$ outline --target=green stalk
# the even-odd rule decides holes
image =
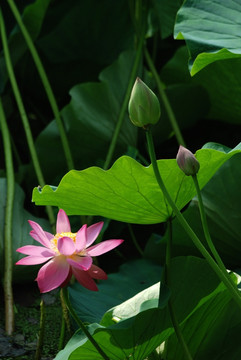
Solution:
[[[14,171],[9,130],[7,124],[2,104],[1,97],[0,99],[0,126],[2,133],[6,168],[7,186],[6,203],[5,212],[4,235],[4,288],[5,310],[5,327],[7,335],[12,335],[14,328],[14,313],[12,285],[12,233],[13,217],[14,195],[15,188],[14,177]]]
[[[58,351],[61,351],[63,349],[64,345],[65,334],[66,324],[65,319],[63,314],[62,313],[61,326],[59,339],[58,346]]]
[[[70,302],[68,294],[67,287],[64,287],[63,290],[63,297],[67,307],[68,308],[70,313],[75,321],[79,327],[84,333],[89,340],[96,349],[101,356],[106,360],[110,360],[109,358],[101,348],[89,332],[87,328],[85,326],[83,322],[79,318],[76,313],[72,306],[71,302]]]
[[[200,214],[202,224],[205,237],[208,245],[218,265],[225,275],[227,277],[231,280],[229,276],[226,268],[214,245],[212,240],[210,234],[207,222],[206,214],[204,208],[202,197],[197,177],[198,176],[194,175],[192,177],[196,190],[198,198]],[[235,287],[236,288],[234,283],[232,281],[233,287]]]
[[[6,65],[13,91],[19,111],[21,117],[25,132],[30,153],[33,163],[38,182],[42,188],[45,184],[44,178],[42,172],[35,147],[31,130],[27,115],[25,110],[21,96],[15,76],[11,60],[7,39],[4,21],[1,10],[0,8],[0,29]],[[46,210],[52,227],[55,223],[55,219],[51,206],[46,206]]]
[[[71,329],[69,315],[64,298],[63,292],[63,288],[61,288],[60,291],[60,297],[62,312],[61,330],[59,340],[58,349],[59,351],[63,349],[64,343],[66,326],[67,326],[67,330],[70,336],[71,332]],[[73,280],[73,279],[74,278],[70,279]]]
[[[39,360],[41,359],[41,355],[42,353],[44,336],[45,324],[46,314],[45,309],[45,305],[43,300],[41,300],[40,305],[40,327],[38,340],[37,347],[35,354],[35,360]]]
[[[170,122],[175,135],[178,143],[180,144],[178,145],[183,145],[185,148],[185,142],[182,136],[177,120],[173,111],[171,105],[160,80],[160,78],[155,67],[151,57],[147,49],[148,48],[144,48],[144,54],[148,65],[152,73],[157,85],[158,91],[163,103],[167,113]]]
[[[230,280],[222,271],[209,253],[203,245],[202,243],[195,233],[189,225],[175,204],[166,188],[159,171],[157,163],[151,131],[149,126],[146,132],[147,141],[148,145],[149,153],[155,176],[158,184],[160,188],[172,209],[178,220],[180,224],[189,236],[195,245],[202,255],[206,260],[222,282],[223,282],[229,291],[231,296],[241,308],[241,297],[239,292],[237,288],[234,288],[233,284]]]
[[[144,257],[144,253],[140,246],[139,245],[136,238],[132,228],[131,225],[132,224],[127,224],[128,228],[128,229],[130,233],[131,238],[137,250],[142,257]]]
[[[184,353],[187,360],[192,360],[192,357],[189,350],[182,333],[181,329],[179,325],[171,298],[170,298],[168,302],[168,306],[171,319],[175,333]],[[170,286],[170,278],[171,262],[171,258],[172,236],[172,219],[168,220],[168,235],[166,254],[165,266],[166,284],[169,288]]]
[[[35,46],[27,29],[23,22],[20,14],[13,0],[7,0],[9,5],[16,20],[21,30],[27,45],[31,53],[37,69],[45,90],[57,124],[62,144],[68,168],[70,170],[74,168],[74,164],[66,133],[60,114],[54,94],[49,81],[41,60],[39,56]]]
[[[142,29],[142,33],[140,36],[137,47],[135,59],[133,65],[129,79],[128,85],[127,88],[124,99],[122,104],[117,122],[113,135],[108,151],[105,162],[103,167],[105,171],[110,165],[116,145],[118,138],[123,122],[128,104],[132,88],[137,75],[138,68],[139,66],[143,51],[144,38],[145,34],[144,25]]]

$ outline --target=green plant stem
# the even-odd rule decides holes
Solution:
[[[144,37],[144,28],[140,37],[138,43],[135,57],[130,76],[129,75],[129,80],[127,88],[124,99],[122,104],[117,122],[112,138],[108,151],[105,162],[103,167],[104,169],[105,170],[109,168],[113,155],[116,145],[121,128],[124,120],[131,92],[134,82],[136,78],[138,69],[142,55],[143,51]]]
[[[19,111],[22,121],[25,132],[30,153],[33,163],[36,175],[40,186],[43,187],[45,184],[44,178],[42,172],[35,147],[30,127],[28,119],[23,103],[21,96],[15,76],[12,65],[7,39],[4,21],[1,10],[0,8],[0,29],[3,47],[6,65],[13,91]],[[46,210],[51,224],[53,227],[55,223],[55,219],[52,208],[50,206],[46,206]]]
[[[154,147],[153,140],[150,127],[146,130],[146,134],[149,152],[150,157],[153,168],[154,174],[156,178],[158,184],[164,196],[167,200],[178,220],[180,224],[189,236],[195,245],[202,255],[206,260],[222,282],[223,282],[229,291],[231,296],[241,308],[241,297],[239,292],[237,288],[235,288],[230,280],[222,271],[209,253],[203,245],[195,233],[189,225],[175,204],[166,188],[159,171],[156,158]]]
[[[41,358],[42,353],[44,336],[45,326],[46,314],[45,309],[45,305],[43,300],[41,300],[40,305],[40,327],[38,341],[36,350],[35,355],[35,360],[40,360]]]
[[[8,335],[12,335],[14,328],[14,315],[12,283],[12,233],[13,217],[14,195],[15,188],[14,177],[14,171],[12,155],[11,147],[11,143],[10,136],[3,108],[1,97],[0,99],[0,127],[2,132],[3,144],[5,159],[6,168],[7,186],[6,202],[5,211],[4,234],[4,288],[5,310],[5,330]]]
[[[64,342],[66,326],[70,336],[71,332],[71,329],[69,316],[68,311],[64,298],[63,292],[63,288],[61,288],[60,291],[60,299],[62,311],[62,312],[61,331],[59,339],[58,347],[59,351],[63,348]]]
[[[61,327],[60,335],[58,345],[58,351],[62,350],[64,346],[64,342],[65,334],[66,324],[64,316],[64,314],[62,314]]]
[[[157,85],[158,91],[163,103],[167,113],[170,122],[175,135],[178,143],[180,144],[178,145],[183,145],[185,148],[185,142],[183,138],[176,118],[168,98],[166,94],[162,84],[160,80],[160,78],[155,67],[151,57],[147,49],[148,48],[144,48],[144,54],[148,65],[152,73]]]
[[[189,350],[184,338],[180,327],[177,318],[174,308],[172,300],[171,296],[168,302],[168,306],[171,319],[175,333],[184,353],[187,360],[192,360],[192,357]],[[169,288],[170,286],[170,278],[171,262],[171,258],[172,236],[172,219],[168,219],[168,236],[166,254],[165,266],[166,284]]]
[[[199,185],[198,180],[196,175],[193,175],[192,177],[196,190],[198,198],[200,214],[201,219],[204,233],[207,243],[216,261],[220,268],[224,270],[226,273],[226,268],[223,263],[212,241],[209,231],[208,227],[207,220],[204,208],[202,197]]]
[[[70,313],[75,321],[79,327],[84,333],[89,340],[96,349],[101,356],[106,360],[110,360],[109,358],[101,348],[89,332],[87,328],[85,327],[84,323],[80,320],[72,306],[72,305],[69,299],[67,288],[63,288],[63,297],[66,305]]]
[[[196,190],[198,198],[200,214],[202,224],[205,237],[212,254],[218,265],[223,272],[225,276],[229,278],[234,288],[236,288],[234,283],[232,281],[229,276],[226,268],[221,258],[218,253],[212,240],[210,234],[207,221],[206,214],[204,208],[202,197],[197,177],[198,176],[194,175],[192,177]]]
[[[127,224],[128,228],[129,231],[133,242],[137,250],[142,257],[144,256],[144,252],[143,251],[139,245],[136,238],[132,228],[131,225],[132,224]]]
[[[62,120],[60,114],[55,97],[46,73],[41,60],[39,56],[35,46],[27,29],[23,22],[20,14],[13,0],[7,0],[9,5],[16,20],[20,28],[25,40],[28,47],[31,53],[37,69],[45,90],[57,124],[62,144],[67,164],[69,170],[74,169],[74,164],[68,140]]]

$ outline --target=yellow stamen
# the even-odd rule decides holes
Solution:
[[[76,237],[77,233],[67,232],[63,232],[61,233],[57,233],[50,241],[52,244],[51,248],[56,252],[59,253],[57,246],[58,239],[62,237],[67,237],[71,238],[75,243],[76,241]]]

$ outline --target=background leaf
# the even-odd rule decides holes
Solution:
[[[99,77],[101,81],[100,83],[85,83],[79,84],[70,90],[71,100],[69,104],[62,109],[61,114],[67,130],[67,135],[71,139],[70,145],[74,158],[76,168],[81,169],[96,163],[103,163],[117,122],[125,92],[127,87],[132,66],[134,59],[134,52],[125,52],[110,66],[101,72]],[[36,143],[41,162],[46,172],[46,176],[48,180],[54,179],[57,173],[63,175],[65,172],[65,160],[56,123],[54,120],[47,126],[39,136]],[[128,146],[136,146],[137,130],[131,123],[126,113],[117,143],[117,147],[114,156],[115,158],[127,151]],[[48,154],[52,154],[51,158]],[[55,160],[53,164],[53,157]]]
[[[197,1],[191,0],[187,0],[180,9],[177,14],[174,36],[179,39],[185,39],[191,56],[190,65],[192,76],[206,66],[214,61],[240,57],[241,55],[241,42],[239,34],[240,22],[240,11],[241,9],[239,0],[228,0],[224,2],[208,0],[203,0]]]
[[[227,357],[238,360],[241,355],[241,347],[239,341],[235,341],[234,339],[238,339],[241,327],[241,317],[239,308],[230,297],[228,291],[217,294],[215,298],[211,298],[194,312],[190,316],[181,328],[185,340],[193,357],[198,360],[204,360],[209,358],[223,360],[227,359]],[[186,358],[175,336],[171,335],[169,339],[167,340],[165,348],[164,359],[170,359],[183,360]],[[232,343],[232,347],[230,347],[230,342]]]
[[[160,29],[160,33],[162,38],[166,38],[171,35],[173,34],[174,27],[177,10],[179,9],[183,2],[183,0],[175,0],[171,1],[165,0],[156,0],[154,1],[153,2],[153,16],[157,18],[157,21]]]
[[[35,2],[25,7],[22,15],[22,19],[33,41],[37,38],[41,30],[42,26],[48,7],[50,3],[50,0],[36,0]],[[8,43],[10,54],[13,65],[16,65],[17,63],[28,49],[28,47],[24,39],[21,31],[17,25],[16,26],[9,36]],[[8,79],[8,74],[3,53],[0,58],[0,94],[4,89],[4,88]]]
[[[208,130],[210,130],[205,132],[209,142],[211,135],[214,138],[218,135],[217,128],[213,135],[212,132],[211,123],[204,124],[202,117],[207,117],[213,121],[219,119],[226,122],[236,124],[240,124],[241,110],[240,103],[238,100],[241,96],[241,79],[240,75],[241,59],[232,59],[220,61],[211,64],[198,73],[193,77],[191,77],[187,67],[188,59],[189,56],[187,47],[181,46],[176,52],[170,61],[162,68],[161,77],[169,87],[181,83],[180,88],[186,83],[202,87],[209,99],[201,98],[199,105],[203,104],[204,108],[206,105],[206,112],[200,111],[193,101],[190,97],[186,105],[191,106],[194,104],[193,114],[197,115],[200,114],[200,127],[202,130],[209,125]],[[232,136],[232,140],[238,142],[240,138],[239,132],[236,137],[237,129]],[[192,137],[197,141],[198,133],[196,129],[194,128]],[[226,144],[228,144],[229,139],[226,138]],[[189,142],[191,138],[188,133]],[[207,113],[209,106],[210,106],[209,112]],[[232,133],[232,129],[229,128],[231,133]],[[223,133],[222,127],[220,131]],[[179,123],[182,124],[182,119]]]
[[[31,228],[29,224],[28,225],[28,220],[32,220],[38,223],[47,231],[51,232],[51,228],[48,221],[44,219],[36,218],[23,208],[24,198],[24,193],[18,184],[15,184],[14,204],[13,211],[12,243],[13,253],[12,252],[13,270],[13,282],[25,282],[33,279],[39,266],[15,266],[15,263],[24,256],[16,251],[16,249],[22,246],[32,244],[36,245],[36,241],[29,235]],[[5,214],[6,192],[6,179],[0,177],[0,192],[2,195],[0,198],[0,275],[3,276],[4,266],[4,224]]]

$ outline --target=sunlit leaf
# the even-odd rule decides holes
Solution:
[[[35,188],[33,192],[33,201],[38,205],[54,205],[64,209],[69,214],[99,215],[116,220],[133,223],[144,224],[159,223],[167,220],[172,209],[166,203],[154,176],[152,166],[145,167],[133,159],[125,156],[123,156],[116,161],[110,170],[105,171],[100,168],[94,167],[81,171],[71,171],[64,176],[57,189],[47,185],[41,190]],[[195,196],[195,188],[191,178],[186,176],[179,168],[174,158],[169,160],[158,160],[158,166],[164,182],[169,192],[179,209],[181,209]],[[200,164],[200,170],[198,174],[198,178],[201,188],[207,183],[222,164],[234,155],[240,152],[241,144],[228,153],[211,149],[202,149],[197,151],[196,156]]]

